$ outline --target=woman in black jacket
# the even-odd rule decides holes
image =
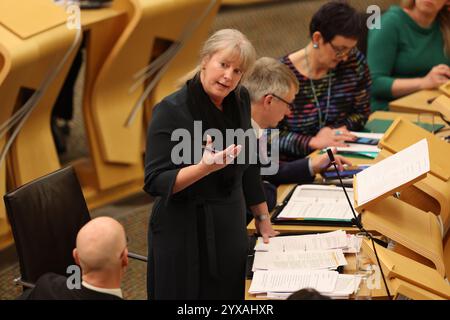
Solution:
[[[252,152],[248,140],[239,140],[244,135],[251,139],[250,102],[247,90],[238,85],[247,70],[250,69],[255,60],[255,49],[243,34],[233,29],[223,29],[212,35],[205,43],[201,53],[199,71],[179,90],[164,99],[155,107],[147,138],[144,190],[156,198],[149,227],[148,240],[149,254],[147,286],[149,299],[243,299],[245,290],[245,265],[248,245],[246,232],[246,200],[256,218],[256,226],[266,242],[278,233],[272,229],[257,164],[250,164],[247,156]],[[226,138],[227,134],[235,134],[240,142],[240,145]],[[210,135],[216,137],[213,144]]]

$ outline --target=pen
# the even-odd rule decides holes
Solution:
[[[202,145],[202,149],[204,149],[212,153],[215,153],[222,152],[215,149],[205,145]],[[233,155],[227,155],[227,157],[231,158],[235,158],[235,156]]]

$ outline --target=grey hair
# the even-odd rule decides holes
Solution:
[[[191,78],[201,70],[201,64],[207,59],[211,58],[216,53],[223,50],[229,52],[230,56],[238,58],[243,75],[243,80],[249,70],[250,71],[256,59],[256,51],[252,44],[244,34],[235,29],[221,29],[216,32],[206,40],[199,54],[200,62],[197,67],[189,72],[178,81],[180,85]]]
[[[291,70],[287,66],[275,59],[268,57],[262,57],[256,61],[252,70],[248,77],[244,80],[243,85],[248,89],[252,103],[258,101],[264,96],[271,93],[280,96],[287,95],[293,86],[296,92],[299,90],[299,82]]]

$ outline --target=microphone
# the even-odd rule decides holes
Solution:
[[[326,150],[329,158],[330,162],[333,166],[339,179],[340,183],[350,207],[354,217],[351,221],[357,226],[359,230],[367,236],[372,242],[373,248],[384,283],[389,300],[393,299],[392,298],[389,291],[386,281],[379,259],[374,243],[375,242],[380,245],[386,248],[388,245],[387,243],[379,239],[375,238],[368,232],[364,228],[362,224],[359,216],[357,216],[355,212],[344,185],[341,178],[339,171],[337,167],[334,155],[331,148],[327,148]]]
[[[354,217],[355,218],[351,220],[353,224],[357,226],[359,230],[365,233],[365,234],[369,234],[368,233],[363,227],[361,223],[360,219],[356,214],[353,207],[341,178],[339,171],[337,168],[335,158],[331,148],[327,148],[326,151],[332,165],[333,165],[338,177],[341,186],[343,190],[350,207]]]

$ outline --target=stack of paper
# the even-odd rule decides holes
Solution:
[[[264,294],[267,298],[278,299],[285,299],[295,291],[306,288],[312,288],[318,291],[322,294],[335,298],[347,298],[358,288],[360,279],[356,276],[352,275],[343,275],[339,274],[335,271],[256,271],[253,276],[253,280],[249,289],[249,293],[259,295]]]
[[[347,262],[344,256],[342,249],[335,249],[333,250],[303,251],[287,252],[270,252],[257,251],[255,254],[253,266],[253,271],[260,270],[304,270],[327,269],[335,269],[341,266],[347,265]]]
[[[303,288],[313,288],[320,292],[333,292],[336,286],[338,276],[338,272],[334,271],[256,271],[253,276],[252,282],[248,292],[254,294],[260,293],[275,292],[288,292],[292,293]]]
[[[353,154],[373,159],[376,158],[380,150],[376,145],[361,144],[349,142],[347,142],[348,147],[337,147],[337,152],[341,154]],[[350,132],[359,138],[365,138],[379,140],[383,137],[383,134],[377,133]]]
[[[289,236],[282,236],[271,238],[270,243],[264,243],[261,237],[259,237],[255,246],[255,251],[278,252],[286,252],[305,251],[320,250],[341,249],[346,253],[354,253],[359,251],[361,244],[354,235],[346,234],[346,232],[342,230],[338,230],[332,232],[316,234],[299,235]]]
[[[263,243],[262,238],[259,238],[255,246],[255,257],[253,267],[254,274],[249,292],[253,294],[263,294],[272,299],[285,299],[295,291],[305,288],[314,288],[323,294],[338,298],[345,298],[352,294],[357,286],[354,276],[340,275],[331,269],[347,265],[343,252],[358,252],[361,245],[355,235],[348,235],[342,230],[320,234],[289,236],[281,236],[273,238],[268,244]]]
[[[361,132],[357,132],[351,131],[349,132],[359,138],[363,138],[374,139],[379,140],[383,138],[384,134],[382,133],[375,133]]]

